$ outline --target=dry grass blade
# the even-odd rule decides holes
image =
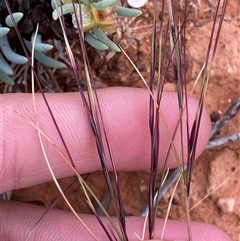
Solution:
[[[79,34],[80,43],[82,48],[83,58],[84,61],[86,74],[88,82],[88,101],[87,101],[81,88],[80,82],[77,71],[77,67],[66,35],[66,26],[63,17],[60,21],[62,28],[64,38],[67,49],[72,66],[75,78],[79,88],[80,94],[85,105],[89,118],[96,140],[96,142],[100,158],[108,185],[110,191],[113,199],[115,199],[113,189],[110,180],[108,170],[107,170],[105,149],[104,151],[101,130],[99,121],[98,117],[99,113],[98,101],[96,101],[97,97],[95,98],[96,93],[93,86],[92,89],[92,79],[91,70],[84,45],[83,34]],[[16,24],[13,18],[13,22],[15,23],[15,29],[26,55],[29,60],[29,64],[32,70],[33,90],[34,88],[34,79],[37,83],[49,113],[58,132],[60,138],[63,144],[68,155],[68,159],[69,159],[73,168],[75,168],[73,160],[58,126],[52,112],[38,78],[34,69],[33,63],[30,63],[30,57],[29,57],[20,33]],[[47,153],[45,153],[44,146],[42,139],[41,132],[37,123],[36,128],[38,133],[44,156],[56,185],[71,210],[79,220],[84,227],[84,224],[74,210],[68,201],[64,193],[58,183],[54,175],[54,172],[51,168],[50,162],[47,157]],[[123,240],[127,240],[126,230],[120,192],[118,190],[118,205],[115,203],[116,209],[116,214],[119,219],[122,234],[115,229],[119,238]],[[11,9],[7,0],[5,0],[6,5],[8,9],[10,15],[12,16]],[[90,200],[86,191],[86,187],[82,186],[89,204],[89,199]],[[97,239],[86,226],[85,227],[94,238]],[[78,25],[79,33],[82,33],[80,26]],[[117,189],[118,187],[117,178],[115,178]],[[117,205],[121,208],[118,209]],[[106,134],[104,134],[104,135],[106,139]],[[36,108],[35,111],[36,114]],[[36,119],[37,122],[37,116]]]
[[[192,240],[190,224],[189,207],[189,201],[190,183],[194,166],[196,148],[201,120],[204,99],[209,80],[210,72],[214,59],[222,23],[226,6],[226,2],[224,2],[220,19],[220,23],[217,30],[215,42],[213,42],[213,34],[215,34],[215,24],[216,26],[220,0],[218,3],[212,30],[212,36],[210,37],[209,48],[206,59],[206,63],[203,68],[202,89],[200,96],[199,105],[196,111],[196,117],[190,130],[188,119],[188,99],[186,91],[186,74],[182,66],[185,65],[186,60],[185,58],[186,54],[185,45],[181,43],[180,36],[183,34],[184,39],[186,32],[186,27],[185,27],[188,15],[191,11],[191,7],[187,11],[187,1],[185,1],[185,12],[183,24],[181,26],[179,31],[177,31],[173,7],[171,1],[167,1],[167,4],[169,13],[170,39],[172,47],[172,51],[171,60],[176,83],[176,87],[178,96],[179,113],[179,122],[176,128],[180,130],[182,143],[182,150],[179,157],[180,163],[188,162],[186,168],[180,170],[184,171],[183,178],[186,188],[186,209],[188,225],[189,240]],[[154,195],[156,192],[156,187],[155,183],[157,170],[156,166],[156,158],[158,155],[158,149],[154,148],[158,146],[158,140],[159,136],[157,123],[159,122],[158,114],[155,115],[155,111],[153,107],[153,102],[150,98],[150,110],[149,119],[150,133],[152,137],[152,142],[151,146],[152,148],[149,190],[149,237],[154,238],[154,220],[155,216],[153,210]],[[153,67],[152,67],[155,62],[155,55],[152,54],[151,62],[150,81],[150,92],[152,89],[152,84],[154,76],[152,72]],[[154,24],[156,23],[153,18],[153,34],[152,41],[156,41]],[[187,140],[184,140],[183,133],[183,128],[185,125],[187,132]],[[188,151],[185,157],[183,151],[185,143],[187,143]],[[186,110],[186,123],[182,122],[183,111]],[[156,52],[156,48],[155,44],[152,44],[152,51]],[[160,98],[157,97],[157,106],[160,102]],[[158,84],[157,88],[160,89],[162,85]],[[211,52],[213,54],[209,60]],[[213,46],[213,51],[211,50],[211,46]],[[170,138],[174,139],[174,135]],[[183,56],[182,53],[182,48],[183,50]],[[154,7],[156,10],[156,5]]]
[[[163,227],[162,232],[161,239],[165,238],[164,237],[164,235],[168,219],[170,210],[171,208],[172,201],[177,188],[180,180],[181,180],[181,177],[179,176],[177,181],[174,187],[174,189],[172,193],[171,197],[169,201],[168,209],[167,210],[167,214],[165,218]]]
[[[126,232],[125,216],[123,208],[122,201],[118,179],[114,161],[112,156],[105,129],[97,95],[94,85],[91,69],[86,51],[84,44],[82,23],[81,8],[80,4],[80,20],[77,19],[78,34],[81,48],[83,56],[83,60],[85,68],[85,72],[87,81],[87,86],[88,90],[87,92],[88,98],[88,102],[86,99],[81,88],[79,90],[83,103],[86,108],[89,119],[95,139],[98,152],[104,175],[108,188],[110,194],[113,201],[116,213],[119,223],[122,234],[118,233],[119,238],[122,240],[128,240]],[[66,36],[64,33],[64,37],[67,48],[68,55],[69,55],[72,66],[74,73],[78,86],[80,86],[79,78],[77,72],[77,67],[69,44]],[[107,156],[109,157],[114,171],[114,184],[117,190],[117,198],[115,198],[113,187],[107,166],[107,162],[106,160]],[[107,153],[106,153],[103,142],[107,143]],[[99,223],[103,228],[105,233],[107,229],[104,227],[102,222]],[[77,17],[75,8],[73,3],[75,17]],[[107,237],[111,234],[107,232]],[[93,214],[97,215],[96,210]],[[64,23],[64,19],[62,17],[62,22]],[[62,25],[64,30],[64,24]],[[91,205],[91,210],[93,207]],[[97,219],[100,221],[100,218]]]
[[[56,185],[61,195],[67,204],[70,209],[83,226],[87,229],[90,235],[96,240],[98,240],[98,239],[85,224],[79,216],[75,211],[71,204],[69,202],[64,192],[61,188],[58,182],[50,163],[46,152],[45,149],[41,133],[38,120],[38,116],[37,111],[35,98],[34,87],[34,74],[32,70],[32,89],[33,105],[35,119],[37,131],[40,143],[44,157],[48,166],[49,170]],[[29,240],[34,229],[37,225],[42,219],[47,212],[45,212],[42,217],[38,220],[32,228],[29,234],[26,238],[26,240]],[[37,25],[35,38],[34,38],[32,50],[32,66],[34,67],[34,47],[37,34],[38,30],[38,25]],[[34,68],[32,68],[33,71]]]
[[[60,138],[63,144],[71,162],[74,167],[74,163],[73,161],[70,153],[65,142],[61,132],[58,126],[55,118],[52,112],[45,95],[41,85],[38,77],[31,63],[31,59],[28,53],[19,30],[15,21],[12,14],[13,14],[9,4],[8,0],[4,0],[10,16],[11,16],[12,20],[13,24],[14,22],[14,27],[17,34],[22,47],[27,58],[32,71],[32,73],[34,76],[35,81],[36,81],[41,94],[46,105],[48,111],[56,128]]]
[[[198,110],[196,112],[196,117],[193,126],[191,130],[190,137],[189,142],[190,140],[189,149],[189,156],[187,168],[187,175],[185,181],[188,192],[188,196],[189,194],[190,186],[190,182],[194,166],[195,154],[199,131],[199,126],[201,122],[201,117],[202,113],[203,105],[210,76],[210,74],[214,60],[216,52],[217,45],[219,40],[219,36],[224,18],[225,11],[226,9],[227,1],[228,0],[224,1],[224,6],[221,13],[220,22],[217,30],[215,30],[220,3],[222,1],[218,1],[215,17],[213,22],[213,26],[211,32],[211,36],[209,41],[209,45],[206,58],[206,64],[203,72],[202,83],[202,88],[199,100]],[[214,42],[213,36],[216,32],[216,37]],[[211,49],[213,45],[213,52]],[[210,58],[211,55],[211,60]]]
[[[149,209],[148,224],[149,238],[153,238],[155,218],[156,218],[156,205],[154,208],[154,196],[156,192],[157,173],[159,150],[159,111],[155,109],[153,100],[150,95],[149,112],[149,127],[151,138],[151,165],[150,169],[149,192]],[[155,77],[156,57],[157,40],[156,39],[156,29],[157,7],[158,5],[156,0],[154,2],[153,25],[152,35],[151,56],[149,83],[149,89],[153,94],[154,81]],[[157,98],[157,103],[159,107],[160,98]]]

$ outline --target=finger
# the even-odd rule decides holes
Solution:
[[[36,129],[32,126],[30,122],[34,123],[34,113],[32,105],[32,96],[29,94],[10,94],[2,96],[2,104],[1,108],[2,114],[2,136],[1,140],[3,162],[2,160],[2,175],[0,180],[4,181],[0,188],[2,188],[1,192],[28,186],[51,180],[51,177],[42,152]],[[149,103],[149,94],[147,90],[130,88],[110,88],[106,89],[98,90],[98,94],[105,126],[108,138],[113,155],[117,170],[145,170],[149,169],[150,163],[150,140],[148,115]],[[78,93],[67,93],[65,94],[46,94],[49,103],[68,148],[79,172],[84,173],[100,170],[100,163],[94,138],[85,109]],[[62,152],[67,157],[66,152],[61,141],[44,103],[40,95],[36,95],[37,111],[37,117],[40,128]],[[179,114],[176,93],[164,92],[161,103],[161,109],[167,124],[170,132],[173,133],[175,129],[179,118]],[[44,146],[47,154],[55,173],[58,178],[73,175],[73,172],[59,154],[54,146],[48,141],[44,139]],[[211,127],[208,115],[204,109],[202,118],[196,155],[198,156],[203,150],[208,140]],[[162,121],[160,122],[160,150],[159,169],[163,165],[169,145],[169,138]],[[189,111],[189,123],[191,127],[194,118],[197,104],[197,100],[190,98],[188,103]],[[174,142],[180,156],[181,144],[180,132],[178,132]],[[167,166],[171,168],[177,166],[173,152],[171,153]],[[183,131],[184,137],[186,137],[186,129],[184,126]],[[184,147],[186,153],[187,146]],[[108,158],[110,169],[111,166]]]
[[[73,215],[71,212],[54,209],[47,213],[41,221],[37,224],[36,228],[33,232],[30,240],[79,240],[90,241],[95,240]],[[37,206],[9,201],[2,201],[0,205],[2,205],[2,220],[3,240],[25,240],[31,229],[35,223],[44,212],[45,208]],[[231,241],[232,239],[225,233],[216,227],[211,225],[195,222],[191,222],[193,241]],[[168,220],[164,236],[164,240],[188,240],[188,233],[186,223],[186,221],[178,221]],[[139,241],[139,237],[141,237],[144,224],[144,218],[138,217],[126,217],[127,233],[130,241]],[[85,224],[100,241],[105,240],[109,240],[94,216],[81,214],[80,215]],[[159,240],[162,233],[164,220],[158,219],[156,220],[155,239]],[[103,221],[107,228],[111,227],[106,218],[102,218]],[[146,239],[148,238],[147,234],[143,237]]]

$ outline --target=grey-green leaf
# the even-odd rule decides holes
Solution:
[[[7,84],[11,85],[15,84],[14,83],[13,79],[6,74],[6,73],[1,70],[0,71],[0,80]]]
[[[117,0],[101,0],[103,1],[96,2],[92,2],[92,4],[95,8],[99,10],[103,10],[108,7],[112,6],[112,5],[117,3]]]
[[[95,36],[96,36],[99,41],[106,45],[112,50],[116,52],[121,52],[120,48],[112,41],[108,38],[106,34],[99,28],[96,27],[92,29],[93,32]]]
[[[107,50],[108,48],[108,46],[104,44],[95,38],[91,33],[87,32],[86,31],[84,38],[86,42],[87,42],[93,47],[100,50]]]
[[[13,17],[16,23],[17,23],[22,19],[23,15],[23,13],[19,12],[14,12],[16,13],[12,13],[12,17]],[[14,27],[14,22],[12,20],[11,15],[8,15],[5,19],[5,23],[10,27]]]
[[[43,63],[42,64],[52,68],[63,68],[67,66],[63,63],[47,56],[41,52],[36,50],[34,52],[34,57],[39,63]],[[32,46],[31,42],[25,39],[24,38],[25,45],[26,43],[27,48],[31,53],[32,51]]]
[[[0,25],[0,38],[1,38],[7,34],[10,30],[10,29],[6,27],[1,27]]]
[[[0,70],[1,70],[7,74],[7,75],[11,75],[13,74],[13,70],[12,68],[7,62],[4,58],[2,54],[1,53],[0,51]]]
[[[143,13],[140,10],[136,9],[127,8],[119,6],[118,7],[117,5],[116,10],[118,16],[127,17],[137,17],[141,15]]]
[[[42,52],[48,51],[52,49],[53,47],[52,45],[44,43],[41,42],[42,36],[39,34],[37,34],[35,43],[34,48],[36,50]],[[35,37],[35,33],[34,31],[31,38],[31,42],[33,42]]]
[[[55,20],[57,20],[61,15],[62,17],[62,12],[63,14],[64,15],[69,13],[73,13],[74,12],[74,8],[72,3],[68,4],[65,4],[56,8],[53,12],[52,14],[52,18]],[[77,8],[78,4],[74,4],[75,6],[75,8]]]
[[[20,55],[16,53],[10,48],[7,36],[6,35],[2,37],[0,42],[0,46],[2,50],[2,52],[7,59],[12,62],[18,64],[24,64],[29,60],[24,56]]]

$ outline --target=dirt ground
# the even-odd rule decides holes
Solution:
[[[190,213],[191,219],[213,224],[224,230],[236,241],[240,241],[240,185],[239,181],[240,173],[240,142],[206,150],[196,162],[192,181],[190,202],[192,207],[199,203]],[[213,69],[205,103],[209,113],[221,116],[240,95],[240,5],[239,0],[231,0],[228,4],[226,18],[221,32],[216,61]],[[146,79],[149,73],[151,27],[152,5],[150,0],[143,10],[143,16],[131,21],[125,19],[118,31],[113,37],[116,42],[121,44],[137,66]],[[115,86],[126,86],[145,87],[138,75],[127,61],[123,54],[115,54],[111,52],[103,52],[99,53],[89,47],[90,60],[98,87]],[[197,6],[198,17],[191,16],[187,29],[187,37],[188,81],[188,90],[190,91],[200,69],[204,62],[207,50],[212,22],[211,11],[204,12],[209,6],[206,0],[201,0],[201,6]],[[147,203],[147,189],[149,173],[145,172],[120,173],[120,179],[126,215],[139,215]],[[59,194],[53,183],[49,183],[14,191],[12,199],[34,203],[40,205],[49,206]],[[170,214],[170,218],[178,219],[185,215],[185,208],[183,192],[183,188],[179,187],[176,192]],[[93,173],[85,177],[90,186],[103,199],[106,189],[101,173]],[[80,188],[76,187],[67,196],[77,211],[89,212],[87,205],[79,198],[82,194]],[[230,134],[240,130],[240,113],[223,127],[218,137]],[[158,209],[158,217],[165,217],[169,200],[172,193],[172,187],[160,202]],[[175,89],[170,72],[165,88],[171,90]],[[225,210],[219,203],[226,200],[225,207],[229,207],[234,202],[233,210]],[[67,186],[74,178],[61,179],[62,186]],[[62,200],[57,204],[57,208],[67,209],[66,204]],[[67,86],[67,90],[72,91],[76,88],[74,84]],[[57,78],[60,84],[62,77],[56,72]],[[197,95],[199,88],[197,87],[193,95]],[[110,204],[108,211],[112,212]],[[177,6],[179,12],[181,7]]]

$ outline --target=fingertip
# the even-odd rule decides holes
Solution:
[[[0,201],[0,204],[2,208],[2,225],[4,232],[2,237],[8,237],[8,240],[25,240],[31,229],[37,223],[31,238],[38,241],[40,236],[44,240],[59,240],[59,238],[65,240],[82,240],[87,241],[93,240],[93,236],[86,229],[83,225],[84,223],[91,231],[91,232],[101,240],[108,240],[107,236],[96,219],[95,215],[80,214],[79,216],[83,223],[79,222],[73,214],[69,211],[64,211],[56,209],[49,210],[45,216],[38,222],[37,221],[47,209],[45,208],[28,204],[11,201]],[[167,220],[166,227],[164,233],[162,235],[165,220],[161,219],[156,219],[154,237],[158,241],[162,237],[166,240],[182,240],[189,240],[188,235],[188,230],[186,221]],[[232,241],[231,237],[219,228],[210,224],[191,221],[191,228],[192,236],[194,241]],[[147,232],[147,226],[143,233],[145,218],[141,217],[126,217],[126,223],[128,238],[132,241],[139,241],[139,237],[143,237],[144,240],[149,239]],[[108,219],[105,217],[100,217],[108,230],[111,226]],[[117,224],[116,218],[111,219]],[[22,217],[20,219],[15,217]]]
[[[164,220],[162,219],[156,219],[155,225],[154,236],[154,240],[163,241],[163,240],[170,241],[185,241],[189,240],[188,232],[187,223],[186,221],[171,220],[167,220],[166,227],[163,234]],[[191,229],[192,237],[194,241],[232,241],[232,238],[225,232],[219,228],[213,225],[200,222],[191,221]],[[147,233],[148,229],[146,227],[145,235],[143,236],[144,219],[139,217],[128,217],[127,220],[129,237],[131,241],[135,241],[139,240],[138,237],[144,237],[144,240],[147,240],[149,237]]]

